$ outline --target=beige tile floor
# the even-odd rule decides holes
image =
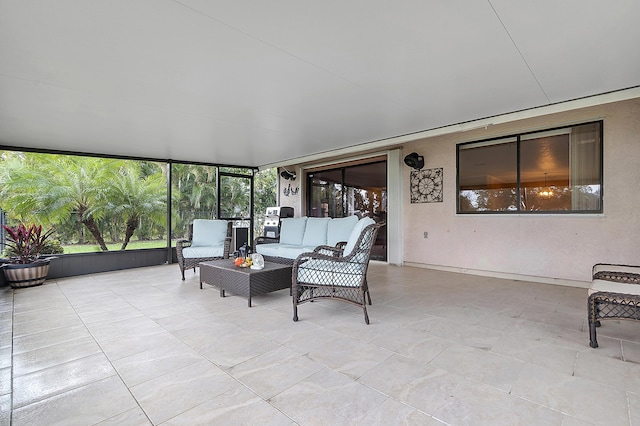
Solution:
[[[608,321],[599,329],[599,349],[589,349],[586,319],[586,289],[498,279],[413,268],[371,264],[369,279],[373,303],[369,310],[371,325],[365,326],[360,308],[331,300],[299,306],[300,322],[291,321],[291,301],[287,290],[253,298],[252,309],[241,296],[220,297],[216,288],[199,289],[198,275],[190,272],[182,283],[177,265],[170,265],[48,281],[43,287],[16,290],[0,287],[0,424],[27,425],[195,425],[199,424],[300,425],[380,424],[453,425],[640,425],[640,323]]]

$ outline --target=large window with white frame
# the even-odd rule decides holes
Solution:
[[[602,213],[602,121],[509,136],[500,138],[457,144],[457,214],[486,213]]]

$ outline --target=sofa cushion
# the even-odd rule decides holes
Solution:
[[[300,217],[298,218],[286,218],[282,219],[280,234],[280,238],[279,242],[282,244],[302,245],[303,238],[306,225],[307,217]]]
[[[343,256],[347,256],[351,254],[356,247],[356,243],[360,235],[366,226],[373,224],[376,224],[374,220],[368,217],[363,217],[365,218],[360,219],[353,228],[343,252]]]
[[[302,283],[322,285],[331,285],[356,287],[360,285],[363,278],[364,264],[329,262],[317,259],[312,259],[299,265],[297,278],[298,282]]]
[[[341,242],[346,242],[349,238],[350,234],[354,227],[358,222],[358,217],[354,215],[342,218],[333,218],[328,222],[327,231],[327,245],[334,246]]]
[[[193,258],[202,258],[219,257],[223,257],[224,253],[224,245],[219,246],[200,246],[192,247],[194,246],[184,248],[182,252],[184,258],[190,259]]]
[[[589,295],[596,292],[610,292],[626,294],[640,295],[640,285],[636,284],[631,284],[598,279],[594,279],[592,283],[588,292]]]
[[[277,257],[291,259],[296,259],[301,254],[307,252],[312,252],[316,246],[306,246],[276,243],[271,243],[267,244],[258,244],[256,247],[256,252],[265,256]]]
[[[263,256],[282,257],[278,255],[280,244],[278,243],[268,243],[266,244],[257,244],[255,248],[256,252],[263,255]]]
[[[193,234],[191,248],[200,247],[210,247],[221,246],[223,250],[224,243],[227,236],[228,228],[228,222],[224,220],[215,220],[195,219],[193,222]],[[192,256],[195,257],[202,257],[200,256]]]
[[[327,229],[330,218],[325,218],[309,217],[307,220],[303,238],[302,245],[307,246],[312,246],[314,247],[327,244]]]

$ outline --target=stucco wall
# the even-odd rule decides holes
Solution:
[[[296,176],[295,180],[288,180],[281,177],[280,174],[285,168],[278,168],[279,190],[277,199],[280,206],[293,207],[294,209],[294,216],[297,217],[304,216],[301,211],[302,193],[301,182],[302,180],[300,170],[296,167],[290,166],[286,169],[291,172],[296,172]]]
[[[410,204],[409,182],[410,168],[403,167],[403,207],[404,263],[482,274],[581,285],[589,281],[592,264],[600,262],[640,264],[640,189],[640,99],[636,99],[519,121],[409,143],[404,148],[405,154],[414,151],[425,156],[425,168],[443,168],[443,203]],[[456,143],[591,121],[603,119],[604,201],[602,215],[456,215]],[[422,235],[428,231],[428,239]]]

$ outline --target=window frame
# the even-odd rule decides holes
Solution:
[[[458,143],[456,147],[456,214],[461,215],[541,215],[592,214],[602,214],[604,210],[604,131],[604,120],[593,120],[595,121],[582,122],[569,125],[561,126],[511,134],[484,139]],[[533,139],[532,135],[555,134],[560,134],[567,130],[570,134],[572,129],[580,126],[598,124],[599,150],[599,208],[587,210],[582,209],[552,210],[543,210],[531,211],[522,209],[521,157],[521,142]],[[461,211],[460,166],[460,150],[471,145],[497,145],[513,143],[515,138],[516,146],[516,210],[487,210]]]

